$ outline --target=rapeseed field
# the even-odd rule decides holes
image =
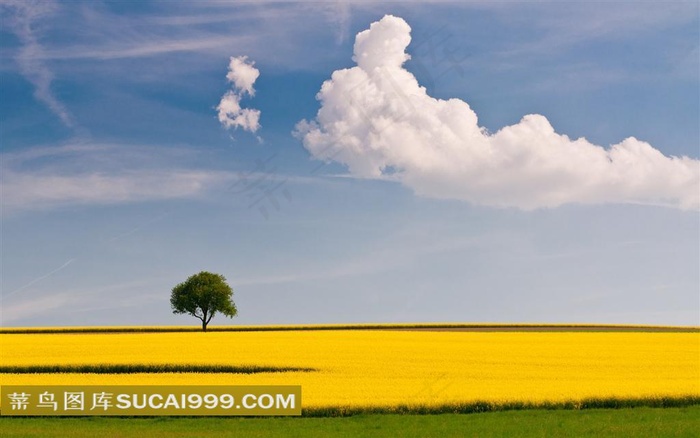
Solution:
[[[675,397],[700,397],[700,332],[500,332],[369,330],[307,330],[301,331],[103,333],[1,334],[2,367],[20,369],[33,366],[96,366],[119,371],[107,374],[100,372],[0,373],[0,384],[139,384],[302,385],[303,408],[350,407],[435,406],[475,402],[540,404],[611,398],[626,399]],[[217,367],[259,370],[263,372],[216,372]],[[138,369],[157,370],[153,372],[131,372]]]

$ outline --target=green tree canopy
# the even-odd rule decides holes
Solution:
[[[202,320],[202,331],[206,331],[208,324],[217,312],[232,318],[237,315],[237,309],[232,299],[233,291],[223,275],[203,271],[190,277],[184,282],[179,284],[172,289],[170,301],[174,314],[188,314]]]

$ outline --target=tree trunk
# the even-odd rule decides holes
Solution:
[[[202,321],[202,329],[205,333],[207,330],[207,324],[203,319]]]

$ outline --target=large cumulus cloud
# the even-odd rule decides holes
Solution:
[[[698,209],[700,205],[700,161],[686,157],[667,157],[647,143],[631,137],[606,149],[581,138],[575,140],[556,132],[544,115],[525,115],[520,122],[490,134],[479,126],[477,116],[467,103],[458,99],[441,100],[431,97],[403,65],[409,56],[405,51],[411,40],[409,25],[400,17],[386,16],[356,36],[353,59],[358,66],[336,71],[323,85],[317,96],[321,106],[314,121],[303,120],[297,125],[296,134],[315,159],[342,163],[357,177],[394,179],[413,189],[417,194],[430,197],[458,199],[484,205],[530,209],[558,206],[567,203],[635,203],[665,205],[686,209]]]

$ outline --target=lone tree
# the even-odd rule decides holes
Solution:
[[[207,326],[215,314],[219,312],[231,318],[237,315],[237,309],[232,299],[233,292],[223,275],[203,271],[189,277],[186,281],[173,287],[170,300],[174,314],[188,314],[202,320],[202,329],[206,332]]]

